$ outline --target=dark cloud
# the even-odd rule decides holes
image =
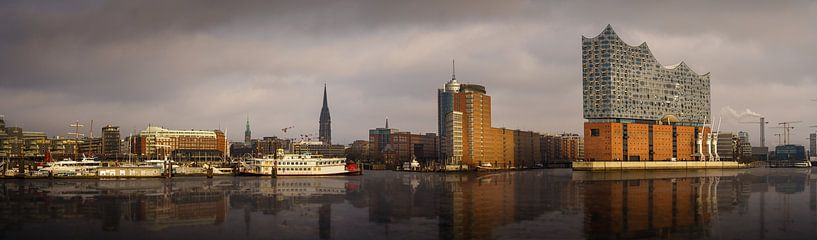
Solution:
[[[796,137],[806,138],[805,126],[817,124],[816,111],[809,99],[816,98],[817,78],[813,65],[817,60],[817,4],[813,1],[548,1],[109,1],[87,0],[83,1],[0,1],[0,114],[5,114],[9,124],[47,132],[51,135],[66,135],[68,121],[95,119],[96,127],[108,123],[120,125],[127,131],[144,128],[148,123],[183,129],[226,128],[231,138],[240,139],[246,114],[250,114],[255,136],[281,135],[279,128],[295,124],[297,133],[316,133],[323,83],[328,83],[335,139],[347,143],[355,139],[366,139],[367,129],[383,125],[383,118],[388,115],[392,126],[418,132],[436,132],[436,89],[450,78],[450,59],[456,58],[459,80],[485,85],[493,99],[493,125],[546,132],[578,132],[581,127],[580,36],[596,36],[609,23],[630,45],[647,41],[659,61],[669,66],[683,60],[698,73],[712,72],[713,116],[717,117],[722,107],[748,108],[765,115],[772,121],[803,120]],[[726,119],[722,129],[756,132],[755,127]]]

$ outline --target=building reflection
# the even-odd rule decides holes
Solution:
[[[132,181],[63,180],[0,181],[0,237],[29,236],[31,229],[82,229],[93,232],[124,232],[136,230],[146,238],[194,230],[220,237],[324,239],[357,237],[362,238],[441,238],[445,239],[486,238],[723,238],[732,239],[755,238],[788,238],[817,224],[817,185],[809,170],[788,170],[753,169],[729,171],[633,173],[610,172],[606,173],[574,172],[567,170],[537,170],[480,174],[437,174],[378,171],[364,177],[284,178],[149,179]],[[551,235],[555,229],[570,229],[558,233],[567,235]],[[723,229],[741,229],[724,233]]]
[[[443,239],[452,239],[493,238],[501,227],[517,222],[533,220],[547,212],[555,212],[578,215],[580,208],[577,189],[568,177],[555,175],[551,172],[536,174],[522,174],[515,172],[504,172],[489,174],[456,174],[446,175],[424,174],[402,174],[402,181],[379,181],[365,182],[370,201],[369,220],[380,225],[386,236],[391,235],[389,225],[409,224],[418,219],[428,219],[437,220],[437,237]]]
[[[659,237],[670,237],[672,233],[679,232],[691,233],[691,237],[701,237],[706,235],[706,228],[717,209],[718,177],[635,180],[599,181],[588,182],[582,186],[584,196],[593,196],[594,201],[585,201],[585,230],[591,238],[602,238],[612,236],[624,238]]]

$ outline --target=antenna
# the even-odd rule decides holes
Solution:
[[[455,73],[455,59],[452,59],[452,80],[456,80]]]

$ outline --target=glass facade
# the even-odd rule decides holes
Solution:
[[[655,59],[646,43],[634,47],[622,41],[609,25],[597,36],[592,38],[582,37],[583,99],[584,119],[631,119],[656,121],[667,115],[674,115],[683,123],[701,123],[710,117],[710,73],[700,75],[691,70],[684,62],[671,66],[663,66]]]

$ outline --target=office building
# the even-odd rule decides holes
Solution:
[[[788,144],[784,145],[779,145],[775,147],[774,160],[779,161],[798,161],[807,160],[805,152],[805,147],[800,145]]]
[[[415,159],[424,166],[427,166],[433,162],[436,162],[439,151],[439,141],[437,135],[433,133],[420,134],[416,134],[409,132],[402,132],[397,129],[388,127],[388,120],[386,120],[386,128],[377,128],[369,130],[368,156],[373,163],[384,164],[388,168],[392,169],[397,166],[402,166],[403,163],[411,161]]]
[[[347,159],[353,161],[370,161],[369,154],[369,140],[356,140],[348,147],[346,154]]]
[[[319,141],[300,141],[302,142],[292,143],[292,152],[295,154],[307,154],[318,155],[329,158],[337,158],[345,156],[345,151],[346,147],[342,145],[337,145],[327,144],[323,142]]]
[[[87,137],[78,142],[79,146],[78,150],[80,154],[84,154],[85,156],[92,157],[90,156],[98,157],[102,154],[102,150],[103,146],[102,138],[93,138]]]
[[[809,156],[817,156],[817,133],[810,133],[809,136]]]
[[[27,159],[41,159],[49,149],[50,142],[45,133],[41,132],[23,131],[23,129],[19,127],[6,127],[4,116],[0,115],[0,157],[6,158]]]
[[[552,135],[542,135],[540,141],[543,161],[545,166],[552,165],[562,165],[569,164],[570,162],[584,159],[584,141],[582,135],[571,133],[562,133],[564,134]]]
[[[439,158],[445,165],[456,166],[466,165],[475,166],[482,162],[493,162],[502,160],[489,158],[489,151],[491,130],[491,97],[487,95],[485,88],[481,85],[460,83],[456,80],[455,73],[452,73],[452,78],[443,88],[438,90],[438,132],[440,139],[440,154]]]
[[[750,162],[753,158],[753,153],[751,144],[749,138],[749,132],[740,131],[738,132],[737,145],[737,151],[736,153],[737,157],[737,161]]]
[[[733,161],[736,159],[737,145],[737,137],[734,133],[728,132],[719,132],[717,135],[717,146],[716,151],[719,158],[724,161]]]
[[[133,153],[144,159],[162,159],[166,157],[184,161],[186,160],[195,161],[214,160],[221,159],[227,150],[227,145],[224,133],[219,130],[172,130],[151,126],[139,132],[139,136],[134,136],[134,142],[131,144]]]
[[[102,128],[102,139],[101,137],[102,144],[102,148],[101,152],[104,158],[109,159],[116,159],[120,157],[121,139],[119,126],[114,126],[108,125]]]
[[[583,113],[587,121],[584,125],[585,159],[593,161],[645,161],[712,160],[713,155],[708,145],[710,130],[704,123],[710,119],[710,93],[709,74],[698,75],[683,62],[672,66],[663,66],[655,59],[645,42],[637,46],[632,46],[622,41],[609,25],[597,36],[592,38],[582,37]]]
[[[292,140],[284,139],[273,136],[274,137],[264,137],[261,139],[256,140],[252,140],[250,146],[254,147],[254,152],[260,155],[273,155],[277,154],[277,149],[282,149],[286,152],[290,151],[290,144]]]

